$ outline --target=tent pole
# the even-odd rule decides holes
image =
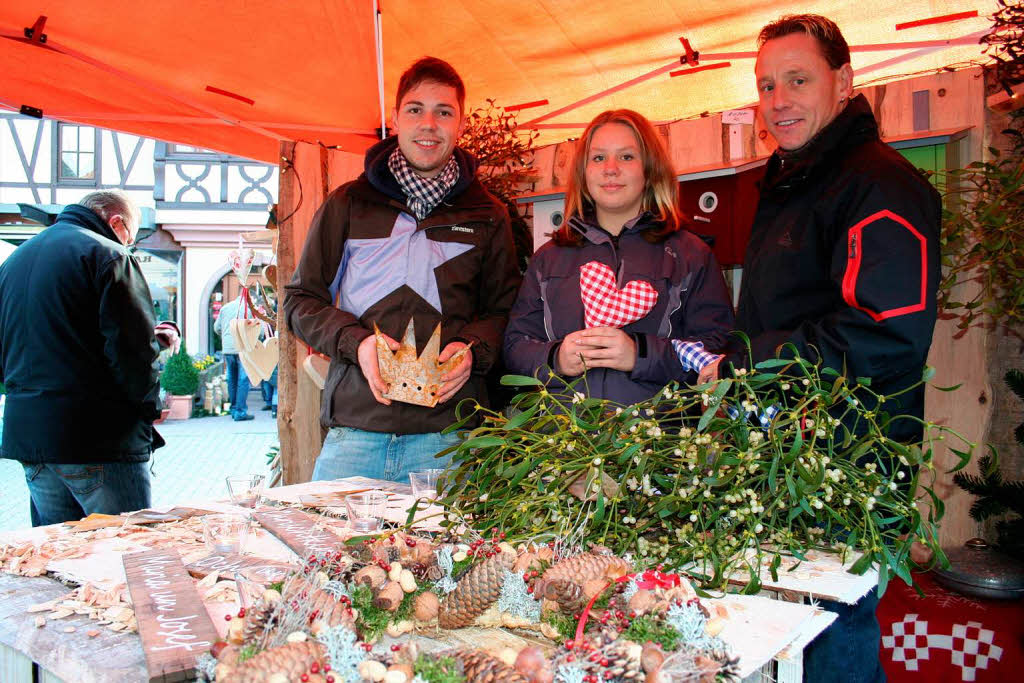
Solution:
[[[384,98],[383,59],[383,48],[382,17],[379,0],[374,0],[374,29],[377,71],[377,77],[379,104],[381,120],[380,133],[381,140],[387,137],[386,114]]]

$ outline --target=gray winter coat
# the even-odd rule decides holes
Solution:
[[[670,342],[674,339],[703,342],[708,352],[723,348],[735,320],[720,267],[708,247],[688,230],[679,230],[657,244],[646,241],[642,233],[656,225],[651,215],[646,213],[624,228],[618,237],[574,216],[569,225],[584,237],[582,247],[561,246],[549,241],[532,257],[504,336],[505,363],[510,372],[547,377],[562,339],[570,333],[584,328],[584,310],[580,290],[580,267],[593,260],[608,265],[616,274],[619,288],[632,280],[647,280],[658,291],[658,300],[653,310],[643,318],[622,328],[637,343],[637,360],[631,372],[600,368],[588,370],[585,381],[590,396],[629,404],[649,399],[671,381],[695,382],[697,373],[684,370]]]

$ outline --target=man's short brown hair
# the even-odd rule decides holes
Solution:
[[[759,50],[768,41],[796,33],[804,33],[816,39],[830,68],[835,70],[850,62],[850,52],[849,47],[838,26],[831,20],[824,16],[811,14],[802,14],[798,15],[786,15],[762,28],[757,40]]]
[[[424,82],[434,82],[451,87],[455,89],[460,111],[460,115],[465,113],[465,87],[461,78],[454,68],[446,61],[433,57],[428,56],[418,60],[403,73],[399,82],[396,98],[396,109],[400,108],[404,96],[412,89]]]

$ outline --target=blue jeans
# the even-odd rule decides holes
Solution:
[[[810,683],[828,682],[861,683],[885,682],[886,678],[879,657],[881,642],[880,627],[875,613],[878,603],[877,593],[874,589],[853,606],[825,600],[820,601],[820,606],[824,609],[838,614],[837,619],[822,633],[808,645],[804,652],[804,680]]]
[[[320,454],[316,461],[312,480],[328,480],[357,476],[407,483],[409,471],[447,467],[451,457],[438,459],[433,456],[459,441],[457,434],[430,433],[401,435],[366,431],[347,427],[336,427],[329,431]]]
[[[250,381],[240,362],[238,354],[224,354],[226,369],[228,389],[228,399],[231,405],[231,415],[235,417],[247,413],[247,399],[251,386]]]
[[[278,377],[278,369],[276,366],[271,376],[268,380],[262,381],[260,387],[265,406],[269,407],[277,404],[276,397],[276,392]]]
[[[148,508],[151,503],[150,477],[146,462],[132,463],[61,464],[34,464],[22,463],[30,494],[31,520],[34,527],[77,520],[94,513],[113,515]]]

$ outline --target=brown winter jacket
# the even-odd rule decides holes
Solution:
[[[455,422],[455,406],[469,396],[486,403],[484,376],[498,359],[507,318],[520,284],[507,210],[475,178],[476,160],[456,147],[461,176],[446,198],[423,221],[417,221],[405,202],[405,195],[387,167],[387,159],[398,142],[390,137],[368,150],[363,175],[333,191],[315,215],[299,264],[285,291],[284,311],[290,329],[312,348],[332,358],[323,394],[321,421],[325,427],[346,426],[370,431],[406,434],[437,432]],[[415,320],[417,351],[421,353],[435,326],[441,322],[441,348],[453,341],[472,342],[473,370],[470,379],[451,400],[432,408],[396,402],[387,407],[376,402],[357,363],[358,344],[372,333],[374,322],[386,334],[400,341],[410,317]]]

